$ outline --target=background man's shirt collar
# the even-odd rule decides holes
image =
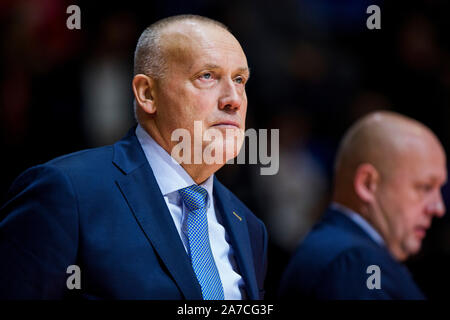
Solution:
[[[340,212],[345,215],[358,225],[362,229],[368,234],[370,238],[380,245],[383,246],[385,243],[381,236],[370,223],[365,220],[361,215],[357,213],[343,205],[336,202],[332,202],[330,206],[331,208]]]

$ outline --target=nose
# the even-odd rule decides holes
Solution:
[[[219,109],[228,112],[235,112],[240,109],[242,104],[245,97],[245,91],[241,88],[239,88],[231,79],[227,81],[223,81],[221,93],[218,103],[219,103]]]
[[[446,211],[445,205],[440,191],[439,192],[438,190],[437,195],[432,202],[428,205],[427,210],[430,215],[435,215],[438,217],[443,217]]]

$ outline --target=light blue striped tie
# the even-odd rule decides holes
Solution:
[[[207,212],[207,207],[208,194],[205,189],[197,185],[191,185],[191,186],[178,190],[187,209],[189,210],[187,219],[188,239],[191,262],[202,291],[203,300],[224,300],[224,295],[223,288],[217,268],[211,251],[208,233]]]

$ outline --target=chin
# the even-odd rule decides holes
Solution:
[[[421,248],[421,241],[417,239],[411,239],[407,245],[407,248],[408,256],[412,256],[418,254]]]
[[[236,158],[239,152],[240,148],[240,146],[239,145],[237,149],[236,146],[237,145],[230,143],[231,144],[225,143],[222,150],[223,154],[223,159],[224,163]]]
[[[224,164],[228,161],[232,159],[236,158],[239,152],[242,147],[244,139],[244,136],[239,130],[238,134],[230,136],[224,136],[214,140],[204,147],[205,162],[209,162],[213,161],[216,163],[220,163]]]

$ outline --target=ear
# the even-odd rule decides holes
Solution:
[[[377,170],[373,165],[368,163],[363,164],[359,165],[356,171],[354,178],[354,186],[355,192],[361,200],[367,203],[371,202],[374,200],[379,181],[379,174]]]
[[[154,102],[154,94],[155,84],[154,80],[150,77],[143,74],[138,74],[133,77],[132,86],[137,105],[145,112],[149,114],[153,114],[156,113],[156,106]]]

